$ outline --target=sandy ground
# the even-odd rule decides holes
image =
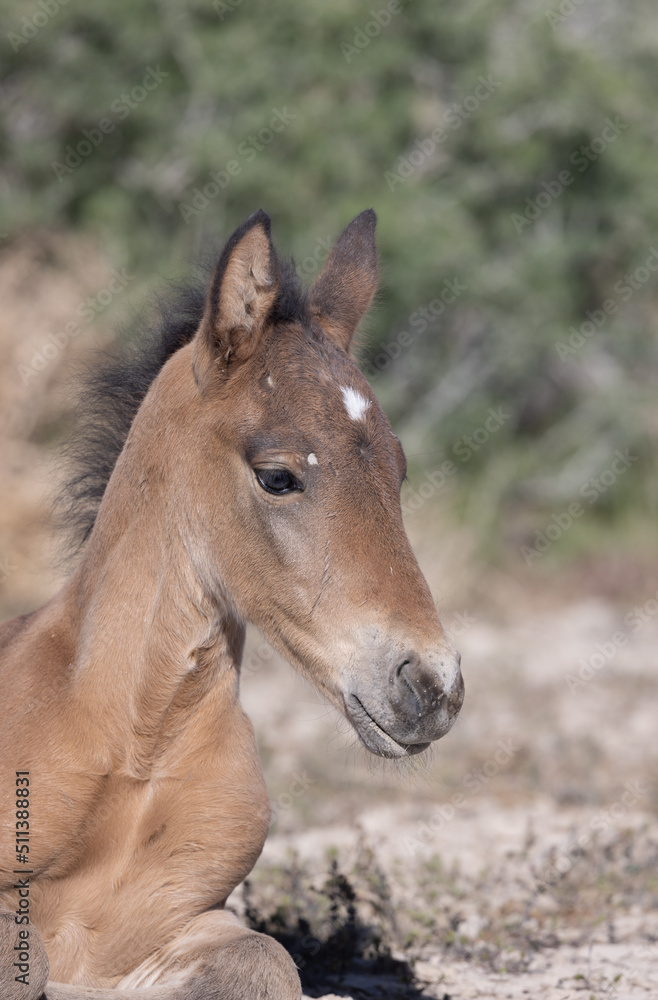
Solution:
[[[491,572],[483,582],[470,556],[468,535],[441,526],[441,514],[428,506],[408,527],[421,563],[462,654],[467,695],[460,722],[426,759],[398,767],[369,758],[346,725],[254,632],[249,636],[243,671],[243,701],[255,724],[276,818],[251,884],[262,914],[283,906],[311,915],[333,861],[352,882],[359,921],[381,931],[393,955],[413,971],[416,985],[357,967],[326,979],[324,996],[445,998],[540,997],[549,1000],[658,997],[658,838],[656,649],[658,638],[658,579],[644,573],[640,587],[609,577],[588,587],[528,591],[527,576]],[[112,269],[93,247],[44,235],[0,253],[0,355],[3,433],[0,443],[0,616],[5,617],[41,604],[56,587],[48,512],[51,442],[59,437],[72,409],[67,383],[73,366],[92,346],[105,344],[122,303],[111,301],[27,378],[25,369],[69,320],[79,320],[80,304],[108,288]],[[230,901],[239,913],[246,907],[242,888]]]

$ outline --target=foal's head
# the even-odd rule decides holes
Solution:
[[[279,261],[271,242],[268,215],[259,211],[231,236],[214,274],[202,323],[189,348],[196,388],[192,414],[194,433],[185,441],[186,457],[181,457],[179,487],[188,491],[187,508],[209,577],[222,587],[242,616],[257,625],[270,641],[345,714],[368,749],[387,758],[418,753],[449,730],[463,702],[463,686],[458,655],[444,632],[404,530],[399,496],[406,465],[402,448],[367,381],[348,354],[353,333],[370,304],[376,288],[375,213],[365,211],[345,229],[311,291],[303,296],[289,267]],[[194,492],[188,479],[196,468]]]

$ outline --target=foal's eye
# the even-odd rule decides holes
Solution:
[[[299,480],[288,471],[281,468],[272,468],[268,469],[260,469],[256,471],[256,476],[261,487],[269,493],[279,495],[287,494],[296,490],[302,491],[303,487]]]

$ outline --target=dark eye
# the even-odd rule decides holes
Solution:
[[[296,490],[300,491],[304,489],[302,485],[289,471],[279,468],[272,468],[268,469],[260,469],[256,471],[256,476],[261,487],[269,493],[278,495],[287,494]]]

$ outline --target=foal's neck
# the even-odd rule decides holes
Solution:
[[[160,467],[152,457],[164,446],[150,439],[149,427],[159,421],[157,400],[149,404],[129,438],[110,481],[82,562],[64,592],[79,624],[77,655],[73,667],[76,702],[94,718],[115,765],[136,777],[147,777],[165,747],[183,739],[190,725],[197,727],[204,712],[213,717],[237,703],[239,666],[244,642],[244,624],[216,581],[205,581],[203,559],[184,512],[168,492],[166,467]]]

